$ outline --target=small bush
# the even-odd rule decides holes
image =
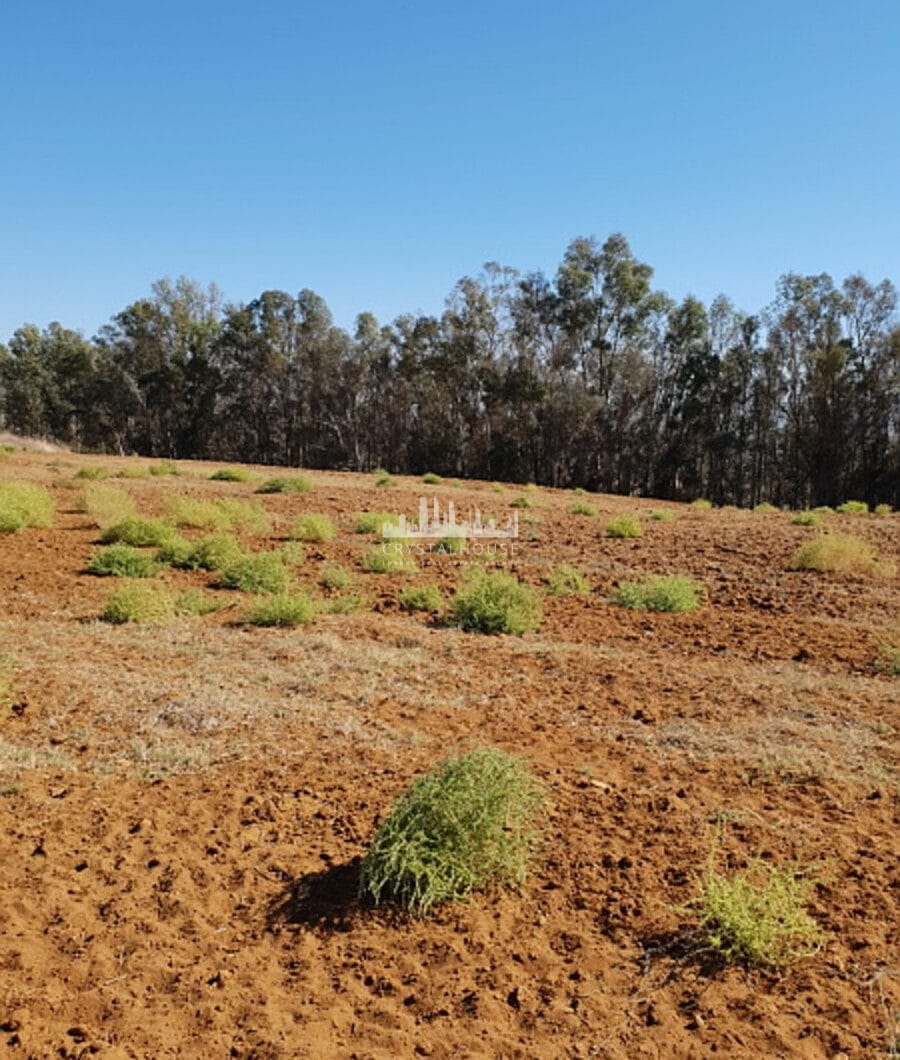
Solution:
[[[572,492],[577,496],[583,496],[587,494],[587,492],[583,487],[574,488]]]
[[[799,513],[793,517],[792,524],[802,526],[818,526],[821,522],[820,515],[814,511],[805,511]]]
[[[518,496],[508,503],[510,507],[516,509],[527,509],[531,507],[531,502],[526,496]]]
[[[227,467],[218,470],[210,475],[210,479],[214,481],[239,482],[246,482],[251,481],[256,477],[254,473],[242,468]]]
[[[822,933],[804,906],[814,883],[796,871],[779,867],[757,857],[745,869],[729,877],[710,867],[702,879],[697,907],[706,944],[728,962],[743,962],[755,966],[778,968],[815,951],[822,939]]]
[[[394,487],[396,483],[395,479],[388,474],[382,474],[377,479],[375,485],[380,488],[387,488]]]
[[[552,595],[558,596],[581,595],[589,593],[591,589],[591,585],[588,579],[578,568],[569,564],[561,563],[552,570],[547,578],[548,592]]]
[[[573,515],[593,517],[596,513],[595,509],[589,504],[585,502],[574,502],[569,508],[569,513]]]
[[[268,494],[302,492],[311,492],[314,487],[312,482],[307,477],[300,475],[296,476],[284,476],[272,478],[265,481],[255,491],[260,494]]]
[[[287,590],[288,574],[282,555],[271,552],[262,552],[242,557],[220,571],[219,585],[223,588],[252,593],[283,594]]]
[[[874,510],[874,514],[881,517],[886,516],[891,514],[893,510],[890,504],[883,503],[875,506]]]
[[[137,547],[154,547],[161,548],[173,541],[178,535],[170,525],[158,519],[147,519],[132,517],[116,523],[106,529],[99,539],[102,544],[122,543]]]
[[[288,594],[280,593],[264,600],[260,600],[245,611],[242,620],[245,624],[266,627],[289,627],[311,622],[314,618],[317,610],[315,602],[305,593]]]
[[[147,469],[147,473],[151,476],[157,477],[174,476],[180,475],[181,471],[177,465],[169,460],[151,465]]]
[[[649,518],[655,521],[661,521],[666,522],[674,520],[675,514],[671,509],[656,509],[651,512]]]
[[[86,573],[101,576],[111,576],[135,578],[144,578],[153,576],[159,569],[157,562],[145,553],[134,547],[122,544],[115,544],[101,550],[93,556],[86,568]]]
[[[102,483],[90,483],[80,494],[77,503],[78,510],[84,512],[101,529],[134,516],[136,512],[135,503],[129,495],[113,486]]]
[[[852,535],[838,534],[823,534],[802,546],[795,554],[794,565],[798,570],[810,570],[822,572],[847,573],[866,575],[874,575],[887,571],[878,561],[875,548],[870,543]]]
[[[230,520],[218,505],[213,501],[198,499],[187,495],[165,497],[164,508],[169,521],[178,527],[213,530],[224,530],[230,528]]]
[[[313,514],[308,514],[298,518],[290,529],[289,536],[294,540],[309,542],[323,542],[332,540],[336,534],[336,528],[330,519],[325,515]]]
[[[825,515],[834,514],[834,509],[827,505],[822,505],[814,508],[813,512],[820,515]]]
[[[443,596],[438,586],[433,584],[409,587],[399,595],[399,603],[404,610],[411,611],[421,611],[434,612],[440,610],[443,604]]]
[[[236,499],[223,499],[216,502],[226,521],[226,525],[233,529],[254,534],[267,534],[271,528],[271,518],[264,508],[260,504]]]
[[[175,598],[174,607],[177,614],[200,616],[220,610],[224,605],[223,601],[207,594],[196,588],[191,588],[181,593]]]
[[[52,525],[54,508],[51,496],[42,487],[29,483],[7,482],[0,484],[0,533],[15,533],[29,527],[38,528],[48,528]]]
[[[661,612],[684,612],[694,610],[698,607],[702,590],[700,586],[690,578],[682,575],[671,575],[667,576],[651,576],[641,581],[626,581],[621,583],[609,597],[611,603],[634,610]]]
[[[288,541],[280,546],[275,552],[281,556],[286,565],[301,565],[305,560],[306,556],[306,552],[303,544],[296,541]]]
[[[709,510],[712,508],[712,504],[709,500],[702,498],[697,498],[690,503],[690,507],[691,507],[697,510]]]
[[[440,485],[443,481],[441,476],[431,472],[424,474],[422,479],[423,483],[429,485]]]
[[[334,591],[345,589],[351,584],[352,580],[351,575],[345,569],[338,565],[334,564],[328,564],[323,569],[319,578],[319,585],[325,589]]]
[[[363,555],[360,560],[361,567],[366,573],[387,574],[407,572],[415,570],[415,563],[408,553],[405,542],[401,540],[391,540],[379,548],[371,550]]]
[[[623,539],[624,538],[636,538],[641,537],[643,532],[641,524],[638,519],[632,516],[619,516],[608,523],[606,527],[606,535],[611,538]]]
[[[165,621],[174,616],[174,602],[172,596],[163,588],[144,583],[136,583],[124,586],[111,595],[101,616],[102,620],[116,625],[130,622],[141,623],[156,623]]]
[[[380,535],[385,524],[395,526],[399,524],[399,516],[393,513],[372,511],[359,513],[355,516],[354,532],[361,534],[371,534],[375,533]]]
[[[756,505],[752,510],[754,514],[770,514],[778,511],[777,507],[767,502],[763,502]]]
[[[492,884],[521,887],[536,837],[532,819],[542,803],[542,788],[522,762],[500,751],[484,748],[444,762],[438,769],[420,777],[400,796],[380,826],[360,868],[360,892],[376,901],[393,900],[421,915],[427,915],[434,906],[445,901],[458,900]]]
[[[195,542],[188,544],[187,550],[183,552],[177,551],[170,561],[173,566],[183,569],[215,571],[222,571],[238,564],[245,557],[239,541],[231,534],[225,533],[204,536]],[[162,560],[166,553],[166,549],[157,557]]]
[[[75,474],[74,478],[85,480],[97,480],[109,477],[109,472],[106,468],[96,465],[90,465],[80,468]]]
[[[536,593],[509,573],[503,572],[486,573],[479,571],[455,595],[451,602],[451,616],[454,623],[467,632],[477,632],[486,634],[503,633],[518,635],[537,628],[540,622],[541,614],[540,604]]]
[[[861,514],[865,514],[869,512],[868,504],[864,502],[855,500],[848,500],[837,507],[837,512],[841,514],[857,515]]]

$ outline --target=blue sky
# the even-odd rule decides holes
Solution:
[[[439,312],[455,281],[489,261],[553,273],[572,237],[624,232],[638,257],[654,266],[656,284],[678,299],[690,292],[707,301],[721,290],[752,312],[771,300],[778,275],[790,270],[900,280],[900,6],[894,0],[707,2],[437,2],[247,3],[6,0],[0,37],[0,342],[25,321],[44,325],[54,319],[91,335],[117,311],[148,292],[153,279],[182,274],[219,285],[227,298],[245,302],[268,288],[316,290],[345,327],[364,309],[387,321],[404,312]]]

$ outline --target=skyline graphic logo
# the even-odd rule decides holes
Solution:
[[[457,523],[454,501],[448,502],[447,511],[441,514],[438,498],[434,498],[431,518],[426,498],[422,496],[419,501],[418,520],[409,521],[403,512],[398,516],[398,523],[384,523],[382,527],[383,539],[427,539],[432,540],[453,537],[488,540],[517,540],[519,535],[518,511],[507,517],[505,525],[499,526],[493,517],[484,522],[479,507],[469,511],[467,518]]]

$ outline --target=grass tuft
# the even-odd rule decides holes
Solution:
[[[214,472],[209,476],[211,481],[242,482],[246,482],[254,480],[257,476],[252,472],[243,468],[225,467]]]
[[[675,513],[669,509],[656,509],[651,512],[649,517],[651,520],[664,522],[673,521],[675,517]]]
[[[170,593],[161,587],[143,583],[135,583],[124,586],[111,595],[101,616],[102,620],[113,624],[136,623],[160,623],[172,618],[175,612],[174,601]]]
[[[173,462],[169,461],[165,461],[151,465],[147,468],[147,473],[151,476],[155,477],[178,476],[182,474],[181,469]]]
[[[102,544],[122,543],[136,547],[152,547],[161,548],[172,542],[178,536],[172,526],[162,520],[131,517],[116,523],[106,529],[99,539]]]
[[[52,499],[49,493],[41,487],[31,483],[6,482],[0,484],[0,533],[15,533],[27,528],[47,528],[52,525],[54,508]]]
[[[797,569],[823,572],[844,573],[872,576],[888,573],[888,567],[879,561],[874,546],[868,542],[852,535],[838,534],[823,534],[802,546],[794,555],[794,565]]]
[[[887,516],[891,514],[893,510],[890,504],[882,503],[875,506],[874,510],[874,514],[880,517]]]
[[[355,519],[354,532],[361,534],[382,534],[382,529],[385,524],[395,526],[399,524],[399,518],[397,514],[386,512],[373,511],[356,513]]]
[[[606,535],[611,538],[637,538],[642,536],[643,530],[640,522],[636,517],[624,515],[611,520],[606,527]]]
[[[175,553],[169,561],[174,566],[181,569],[215,571],[221,571],[240,562],[244,556],[240,543],[233,535],[226,533],[205,536],[194,542],[182,542],[176,549]],[[163,549],[157,558],[165,561],[167,550]],[[187,545],[186,551],[182,551],[183,545]]]
[[[837,512],[841,514],[857,515],[868,513],[869,509],[868,504],[864,502],[856,500],[848,500],[837,507]]]
[[[477,571],[462,588],[457,591],[451,602],[451,620],[465,631],[488,634],[503,633],[519,635],[537,628],[541,618],[540,602],[534,590],[518,581],[513,575],[502,571],[491,573]]]
[[[335,591],[344,589],[349,587],[352,581],[350,573],[337,564],[327,564],[323,568],[319,578],[319,585],[327,590]]]
[[[516,509],[528,509],[532,506],[530,500],[524,496],[518,496],[509,502],[509,507]]]
[[[815,511],[803,511],[794,516],[792,520],[792,525],[807,526],[818,526],[821,522],[821,516]]]
[[[252,593],[283,594],[287,590],[288,574],[283,557],[277,552],[262,552],[245,556],[226,566],[220,572],[219,585],[223,588]]]
[[[592,516],[596,515],[596,511],[590,504],[580,501],[578,502],[574,502],[569,508],[569,513],[573,515],[592,517]]]
[[[624,581],[612,592],[609,598],[611,603],[633,610],[660,612],[685,612],[695,610],[699,605],[702,587],[690,578],[682,575],[667,575],[665,576],[650,576],[641,581]]]
[[[324,542],[332,540],[336,534],[336,529],[333,523],[327,516],[319,514],[308,514],[300,517],[293,524],[289,532],[289,537],[293,540],[309,542]]]
[[[134,500],[125,492],[113,486],[103,483],[91,483],[82,490],[77,501],[77,508],[89,516],[93,523],[102,529],[134,516],[136,512]]]
[[[711,502],[704,498],[698,498],[690,502],[690,507],[697,510],[710,510],[713,506]]]
[[[492,884],[519,887],[523,884],[536,835],[532,821],[543,800],[540,784],[521,761],[498,750],[482,749],[445,761],[437,769],[416,779],[394,804],[376,834],[361,866],[360,892],[376,901],[392,900],[423,916],[441,902],[461,899]]]
[[[260,494],[268,494],[302,492],[311,492],[314,488],[312,481],[303,475],[296,476],[283,476],[271,478],[265,481],[255,491]]]
[[[555,596],[583,595],[591,592],[591,584],[589,580],[577,567],[562,562],[556,566],[547,577],[548,593]]]
[[[86,573],[101,576],[110,576],[136,578],[152,577],[159,569],[159,564],[144,552],[131,546],[123,544],[115,544],[101,550],[92,557],[86,568]]]
[[[226,498],[218,501],[217,506],[221,511],[226,520],[226,525],[232,529],[254,534],[267,534],[271,528],[271,518],[264,508],[258,503]]]
[[[442,476],[428,471],[422,478],[423,483],[427,485],[440,485],[443,481]]]
[[[88,480],[95,480],[107,478],[109,475],[109,469],[96,465],[89,465],[80,468],[74,475],[75,479]]]
[[[223,601],[195,588],[190,588],[177,595],[174,601],[174,608],[177,614],[200,616],[218,611],[225,605]]]
[[[293,594],[279,593],[254,604],[246,610],[242,618],[244,624],[265,627],[290,627],[311,622],[318,611],[315,602],[306,593],[297,593]]]
[[[443,605],[444,599],[439,587],[433,584],[428,584],[408,588],[399,595],[398,599],[401,606],[404,610],[434,612],[439,611]]]
[[[169,521],[177,527],[212,530],[224,530],[230,527],[230,520],[214,501],[200,499],[184,495],[166,496],[164,503],[164,509]]]
[[[390,488],[396,486],[396,481],[390,474],[385,473],[378,476],[375,485],[380,488]]]
[[[753,513],[758,514],[768,514],[777,512],[778,508],[770,503],[766,502],[761,502],[752,509]]]

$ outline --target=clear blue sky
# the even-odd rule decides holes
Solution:
[[[572,237],[621,231],[674,298],[690,292],[707,301],[721,290],[752,312],[770,300],[780,273],[829,271],[837,280],[854,271],[900,283],[900,5],[894,0],[759,0],[714,2],[566,0],[556,4],[478,0],[327,3],[85,0],[5,0],[0,24],[0,342],[26,321],[44,325],[53,319],[91,334],[165,274],[217,282],[229,300],[248,301],[267,288],[316,290],[345,327],[364,309],[387,321],[406,311],[439,312],[455,281],[489,261],[553,273]]]

